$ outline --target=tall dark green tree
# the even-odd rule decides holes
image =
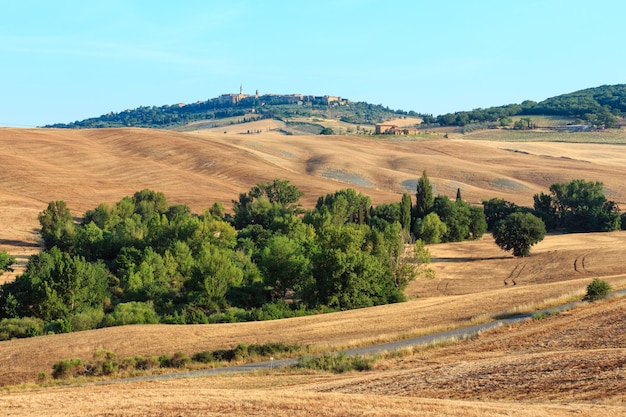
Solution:
[[[25,273],[17,277],[16,281],[1,286],[7,297],[10,293],[19,302],[21,314],[41,318],[47,321],[66,318],[73,314],[79,313],[88,309],[98,308],[102,309],[104,301],[110,297],[108,286],[108,274],[103,264],[86,262],[82,257],[74,256],[62,251],[57,247],[32,256],[29,261]]]
[[[313,285],[302,294],[308,305],[324,305],[340,309],[360,308],[384,303],[385,296],[383,284],[386,278],[385,270],[380,263],[378,258],[372,255],[368,247],[370,228],[366,225],[350,223],[341,225],[327,224],[318,233],[319,238],[318,251],[312,258],[312,271],[314,278]]]
[[[543,221],[537,217],[529,213],[516,212],[508,216],[496,224],[493,231],[493,235],[496,243],[500,248],[506,251],[513,251],[514,256],[522,257],[530,255],[530,248],[544,238],[546,231]]]
[[[422,219],[433,210],[434,198],[432,190],[432,186],[430,182],[426,171],[424,170],[421,177],[417,182],[416,193],[415,218],[418,219]]]
[[[603,184],[599,182],[587,181],[578,179],[567,183],[556,183],[551,185],[549,198],[544,194],[536,195],[534,199],[536,212],[542,216],[553,216],[555,226],[574,232],[601,231],[619,230],[621,223],[619,209],[615,202],[607,200],[603,192]]]
[[[383,203],[371,208],[371,224],[374,228],[380,225],[382,228],[381,222],[388,224],[396,222],[400,223],[402,219],[401,203],[391,203],[389,204]]]
[[[328,194],[324,197],[319,198],[316,205],[316,209],[320,209],[323,205],[328,208],[334,219],[338,224],[343,223],[370,224],[370,215],[372,206],[370,197],[361,193],[357,193],[354,189],[349,188],[336,191],[334,194]]]
[[[299,198],[304,194],[299,191],[295,185],[290,185],[288,180],[282,180],[276,179],[270,183],[260,183],[254,186],[249,192],[240,194],[238,201],[233,201],[233,209],[234,213],[233,222],[237,229],[242,229],[248,225],[259,224],[268,229],[275,217],[279,217],[290,214],[295,214],[300,212]]]
[[[471,218],[469,205],[450,200],[447,196],[439,195],[434,200],[433,211],[438,215],[440,219],[446,226],[446,232],[442,240],[444,242],[457,242],[465,240],[470,237],[470,230]]]
[[[500,198],[491,198],[493,199],[483,201],[482,204],[488,230],[492,230],[496,223],[511,214],[523,210],[518,205]]]
[[[301,291],[306,284],[311,273],[310,262],[299,242],[293,240],[286,236],[279,236],[272,237],[266,247],[261,251],[259,264],[260,269],[264,276],[266,286],[270,288],[273,298],[285,298],[289,290],[297,290]]]
[[[478,206],[469,205],[470,215],[469,238],[473,240],[476,240],[481,238],[487,230],[487,225],[483,208]],[[464,204],[468,204],[461,201],[460,202]]]
[[[69,209],[64,201],[51,201],[48,206],[38,217],[41,227],[41,234],[46,248],[51,248],[56,246],[66,251],[70,249],[74,242],[76,232],[73,218]]]
[[[412,228],[411,219],[412,221],[412,204],[411,197],[408,193],[404,193],[401,202],[400,206],[401,212],[401,225],[404,230],[410,232]]]
[[[4,272],[8,271],[12,272],[13,271],[12,266],[15,262],[16,259],[15,256],[10,255],[5,251],[0,251],[0,276]]]

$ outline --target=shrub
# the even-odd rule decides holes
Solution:
[[[154,356],[146,358],[142,356],[136,356],[133,358],[134,362],[134,368],[137,370],[149,370],[161,367],[160,366],[160,362],[158,357]]]
[[[133,324],[153,324],[159,322],[159,318],[153,307],[149,304],[141,302],[130,302],[126,303],[121,303],[116,306],[113,312],[105,316],[102,322],[105,327]]]
[[[188,355],[183,352],[179,351],[174,354],[170,360],[170,367],[177,368],[183,368],[188,365],[191,361],[191,359]]]
[[[211,314],[208,318],[208,323],[214,324],[217,323],[234,323],[248,321],[248,313],[244,309],[236,307],[231,307],[226,310],[222,312],[216,313]]]
[[[119,364],[118,359],[116,354],[110,351],[105,350],[97,351],[94,357],[94,362],[89,365],[88,368],[94,376],[106,375],[110,375],[118,372],[119,368]]]
[[[292,345],[286,345],[281,342],[276,343],[258,344],[249,345],[242,343],[233,349],[226,349],[220,350],[199,352],[193,355],[193,361],[204,363],[218,362],[222,361],[229,362],[236,360],[241,360],[251,356],[266,357],[279,353],[290,353],[300,351],[300,346],[296,344]]]
[[[199,362],[202,363],[210,363],[215,360],[214,359],[213,352],[209,351],[204,351],[196,353],[192,356],[193,361]]]
[[[247,347],[248,355],[265,356],[270,356],[279,353],[289,353],[298,351],[300,348],[300,346],[296,344],[292,345],[286,345],[282,342],[270,343],[272,342],[261,345],[253,344]]]
[[[171,367],[171,358],[169,355],[163,354],[165,355],[161,355],[158,359],[160,368],[166,368]]]
[[[135,369],[136,365],[137,359],[136,357],[127,357],[123,358],[119,365],[119,369],[122,370],[130,370]]]
[[[9,318],[0,320],[0,340],[9,340],[15,338],[24,338],[42,335],[43,334],[44,324],[43,320],[31,317],[26,317],[22,318]]]
[[[586,295],[583,300],[592,302],[603,299],[607,297],[611,290],[611,286],[605,281],[595,278],[587,287]]]
[[[374,361],[374,358],[367,358],[360,356],[355,356],[349,357],[342,353],[326,354],[326,353],[318,357],[310,357],[304,356],[300,358],[295,366],[297,368],[312,369],[316,370],[329,371],[336,373],[341,373],[355,370],[358,371],[362,371],[371,370],[371,365]]]
[[[43,330],[44,334],[53,334],[68,333],[72,332],[72,327],[70,322],[66,319],[57,319],[49,322],[45,325]]]
[[[58,361],[53,364],[53,368],[52,377],[55,379],[63,379],[71,377],[75,377],[84,374],[85,370],[84,364],[82,360],[75,358],[74,359],[62,360]]]
[[[78,331],[89,330],[94,329],[98,327],[102,321],[104,317],[104,313],[102,308],[97,308],[93,309],[89,309],[80,313],[75,314],[70,316],[68,320],[71,326],[72,331]]]

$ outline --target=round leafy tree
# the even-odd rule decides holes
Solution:
[[[496,244],[502,249],[506,251],[512,250],[514,256],[528,256],[530,253],[530,247],[544,239],[546,231],[544,222],[537,217],[529,213],[513,213],[497,223],[494,229],[493,234]]]
[[[595,301],[607,298],[611,290],[610,284],[605,281],[595,278],[592,283],[587,286],[587,291],[584,300],[589,301]]]

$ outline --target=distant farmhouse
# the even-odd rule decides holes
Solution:
[[[310,106],[314,104],[319,105],[327,105],[331,106],[344,105],[351,101],[337,96],[317,96],[297,94],[278,95],[274,94],[259,95],[259,91],[257,89],[254,95],[248,95],[244,93],[243,85],[241,84],[239,94],[222,94],[216,99],[220,104],[227,105],[236,105],[251,100],[257,101],[259,105],[272,104],[292,104]]]
[[[375,124],[375,134],[379,135],[383,134],[390,135],[414,135],[419,133],[419,129],[412,127],[400,127],[396,125],[392,124]]]

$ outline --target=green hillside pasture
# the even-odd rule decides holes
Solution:
[[[353,134],[357,133],[357,127],[359,128],[359,132],[365,131],[373,133],[375,129],[375,125],[363,124],[354,124],[342,121],[338,119],[320,117],[318,116],[313,116],[311,117],[306,117],[290,118],[289,122],[298,122],[319,125],[333,129],[336,134]]]
[[[563,116],[555,116],[533,115],[519,115],[515,116],[512,116],[511,119],[513,123],[523,118],[529,118],[538,128],[545,127],[565,126],[575,124],[576,120],[574,118]]]
[[[320,134],[321,131],[325,126],[316,123],[312,123],[297,121],[287,121],[285,126],[284,131],[290,134],[299,135],[315,135]]]
[[[557,142],[580,143],[622,144],[626,144],[626,130],[622,129],[611,129],[594,132],[562,132],[542,130],[523,130],[501,129],[493,129],[472,132],[462,136],[465,139],[486,140],[516,142]]]

